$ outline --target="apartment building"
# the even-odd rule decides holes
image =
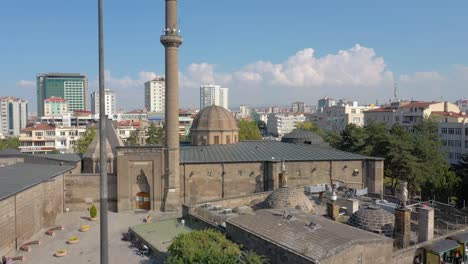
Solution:
[[[228,101],[228,94],[229,88],[224,88],[218,85],[208,84],[206,85],[202,85],[200,88],[200,110],[208,106],[215,105],[220,106],[226,109],[228,109],[229,104]]]
[[[21,133],[19,138],[20,144],[19,148],[21,152],[31,154],[43,154],[57,151],[60,153],[72,153],[77,140],[85,133],[87,127],[71,127],[53,126],[46,124],[40,124],[32,127],[28,127],[21,130]]]
[[[306,121],[306,117],[302,114],[296,114],[298,115],[290,114],[269,114],[268,117],[267,127],[267,131],[268,135],[271,135],[276,137],[280,137],[288,133],[292,132],[295,128],[297,123]]]
[[[354,124],[358,126],[364,126],[364,111],[376,108],[374,105],[368,105],[364,106],[360,105],[356,101],[349,103],[341,100],[338,104],[330,106],[324,107],[322,111],[317,118],[309,121],[315,121],[316,123],[321,129],[338,133],[345,129],[346,126],[350,124]]]
[[[20,130],[27,126],[27,102],[28,101],[13,97],[0,97],[0,134],[5,137],[6,136],[17,136],[20,134]]]
[[[68,112],[68,105],[67,100],[64,99],[59,97],[52,96],[51,98],[44,99],[44,116],[58,116],[64,114]]]
[[[145,107],[147,111],[153,112],[164,113],[165,111],[165,78],[156,78],[150,81],[149,81],[144,84],[145,90]]]

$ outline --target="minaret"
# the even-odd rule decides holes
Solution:
[[[164,184],[164,192],[163,211],[170,211],[179,210],[180,205],[179,184],[179,133],[178,129],[179,121],[179,105],[178,68],[178,48],[182,43],[182,38],[179,34],[177,22],[177,0],[166,0],[166,26],[160,40],[165,48],[165,126],[165,134],[166,140],[165,145],[166,149],[165,154],[165,173],[163,182]]]

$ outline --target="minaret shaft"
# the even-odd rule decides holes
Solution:
[[[179,116],[179,97],[178,74],[178,48],[182,43],[182,38],[178,35],[177,14],[177,0],[166,0],[166,21],[165,34],[161,36],[161,42],[165,48],[165,121],[165,135],[166,141],[165,164],[166,172],[165,170],[164,211],[169,211],[178,210],[180,206],[179,169]]]

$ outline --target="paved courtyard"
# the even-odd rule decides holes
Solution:
[[[99,263],[100,258],[99,235],[99,221],[92,222],[84,218],[87,212],[70,212],[61,216],[58,222],[65,227],[65,231],[56,231],[55,238],[44,233],[36,235],[35,239],[39,239],[42,245],[36,246],[32,246],[32,252],[26,252],[20,251],[16,254],[28,257],[25,263],[45,263],[49,264],[60,263],[72,264],[95,263]],[[128,231],[129,227],[142,223],[147,214],[130,212],[126,213],[119,213],[109,212],[108,220],[109,224],[109,263],[123,264],[130,263],[148,264],[157,262],[147,257],[138,256],[133,248],[129,248],[130,243],[125,241],[121,241],[121,233]],[[60,258],[53,256],[55,251],[61,249],[66,249],[69,253],[65,256]],[[66,243],[67,239],[76,235],[80,240],[79,244],[70,245]],[[83,225],[91,225],[90,231],[85,232],[81,232],[77,230]]]

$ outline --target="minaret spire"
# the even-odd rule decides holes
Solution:
[[[161,42],[165,48],[165,139],[166,137],[165,146],[166,148],[165,153],[164,196],[163,207],[164,211],[169,211],[178,210],[180,205],[179,194],[179,141],[179,96],[178,73],[178,49],[183,41],[179,33],[177,13],[177,0],[166,0],[166,22],[164,32],[160,39]]]

